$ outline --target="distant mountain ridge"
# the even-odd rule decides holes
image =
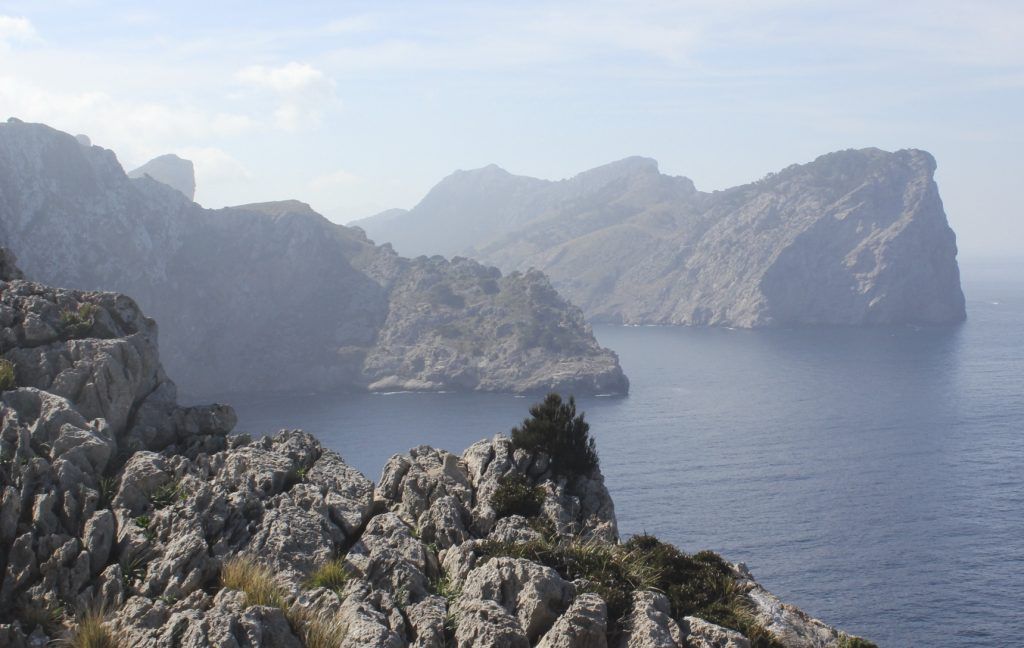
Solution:
[[[506,270],[536,268],[548,275],[557,289],[595,321],[637,324],[721,325],[747,327],[825,324],[950,323],[966,318],[953,230],[949,227],[934,179],[935,161],[926,151],[863,149],[826,154],[807,164],[791,166],[754,183],[710,193],[698,191],[690,179],[661,174],[654,159],[631,157],[555,182],[513,175],[494,165],[445,177],[413,210],[389,212],[354,222],[378,243],[390,242],[401,254],[462,254]]]
[[[584,393],[625,393],[629,386],[614,353],[598,345],[579,310],[560,297],[540,272],[502,274],[469,259],[406,259],[367,240],[361,231],[333,224],[298,200],[207,210],[149,174],[128,179],[112,151],[84,145],[71,136],[42,125],[11,120],[0,125],[0,241],[14,251],[29,278],[71,288],[112,290],[131,295],[160,322],[160,347],[170,375],[189,394],[211,394],[244,391],[323,391],[343,389],[465,389],[520,392],[559,389]]]

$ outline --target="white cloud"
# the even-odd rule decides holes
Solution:
[[[282,93],[292,92],[306,89],[324,82],[325,78],[321,71],[308,64],[293,62],[274,67],[259,65],[253,65],[243,68],[236,73],[236,79],[245,84]]]
[[[0,40],[30,40],[36,36],[36,32],[31,22],[27,18],[0,15]]]
[[[278,66],[251,65],[241,69],[235,74],[235,79],[240,83],[271,94],[277,106],[272,110],[272,122],[278,129],[288,132],[294,132],[321,124],[325,108],[338,103],[333,94],[333,83],[319,70],[309,64],[293,62]]]
[[[324,31],[331,34],[343,34],[360,33],[370,31],[378,26],[378,21],[367,15],[362,15],[331,21],[325,26]]]
[[[186,147],[177,152],[180,156],[193,162],[196,180],[196,202],[212,207],[218,207],[224,204],[247,202],[246,197],[252,195],[254,174],[243,163],[223,149],[215,147]],[[238,196],[242,198],[231,199]]]
[[[252,178],[253,174],[244,164],[222,149],[215,147],[187,147],[180,150],[180,156],[193,161],[197,180],[197,186],[209,185],[213,183],[235,182],[248,180]]]
[[[0,117],[15,116],[28,121],[39,121],[68,132],[88,134],[95,144],[114,149],[124,161],[143,161],[157,154],[180,147],[183,141],[207,141],[212,138],[242,134],[258,127],[258,121],[245,114],[207,111],[190,105],[178,106],[153,102],[125,100],[100,91],[67,92],[50,90],[9,76],[0,76],[0,104],[5,114]]]
[[[335,172],[314,177],[309,183],[309,188],[316,190],[323,190],[341,187],[349,187],[360,183],[361,179],[356,175],[345,170],[337,170]]]

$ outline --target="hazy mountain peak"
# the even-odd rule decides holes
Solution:
[[[191,200],[194,200],[196,184],[193,163],[174,154],[164,154],[127,173],[130,178],[139,178],[147,176],[179,191]]]

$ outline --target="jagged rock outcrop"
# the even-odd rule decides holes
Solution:
[[[15,381],[0,392],[0,645],[22,648],[72,636],[89,622],[125,645],[141,648],[214,646],[264,648],[316,646],[416,648],[534,646],[573,648],[620,646],[706,646],[742,648],[750,644],[741,633],[674,610],[665,595],[643,588],[644,574],[631,575],[632,604],[620,617],[609,612],[616,593],[601,584],[608,556],[634,556],[640,545],[619,554],[614,508],[599,469],[571,476],[553,474],[548,456],[518,448],[503,436],[476,443],[459,456],[424,445],[388,461],[376,486],[310,435],[292,429],[259,439],[231,433],[236,418],[228,406],[181,407],[158,359],[154,324],[124,295],[50,288],[20,279],[11,259],[0,252],[0,355],[14,366]],[[732,566],[735,589],[760,630],[781,646],[838,646],[845,635],[772,597],[740,566]],[[544,493],[545,504],[536,517],[498,516],[494,503],[511,475]],[[519,556],[502,553],[531,543],[535,549]],[[557,556],[568,547],[576,554],[568,564]]]
[[[54,286],[130,293],[161,325],[160,342],[167,367],[183,391],[193,395],[247,391],[422,390],[453,389],[524,392],[559,389],[583,393],[625,393],[629,386],[614,353],[598,345],[580,311],[559,296],[540,272],[506,274],[467,259],[404,258],[367,240],[361,231],[331,223],[304,204],[294,200],[208,211],[151,177],[127,178],[112,151],[79,143],[75,138],[42,125],[11,121],[0,125],[0,241],[15,251],[29,277]]]
[[[514,175],[496,167],[457,172],[440,182],[411,212],[391,211],[356,222],[377,242],[391,242],[401,254],[463,254],[508,270],[536,268],[548,275],[556,288],[595,321],[635,324],[723,325],[745,327],[826,324],[949,323],[965,319],[954,232],[949,227],[934,178],[935,160],[924,151],[863,149],[830,153],[807,164],[791,166],[754,183],[711,193],[697,191],[690,179],[660,174],[655,160],[631,157],[556,183]]]
[[[194,200],[196,185],[194,167],[192,162],[172,154],[167,154],[155,158],[135,169],[126,173],[129,178],[142,178],[147,176],[178,191],[190,200]],[[83,144],[89,147],[92,142]]]

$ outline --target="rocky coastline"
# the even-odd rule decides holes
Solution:
[[[120,294],[59,289],[24,280],[8,255],[0,253],[0,382],[3,420],[0,437],[0,645],[22,648],[62,640],[78,646],[185,647],[527,647],[841,647],[872,646],[784,604],[758,584],[746,569],[707,552],[688,556],[650,537],[619,538],[613,504],[597,466],[581,474],[564,474],[546,453],[527,451],[502,435],[474,444],[459,455],[424,445],[391,458],[375,484],[307,433],[290,429],[262,439],[231,433],[236,419],[229,406],[182,407],[158,357],[155,325],[131,299]]]

